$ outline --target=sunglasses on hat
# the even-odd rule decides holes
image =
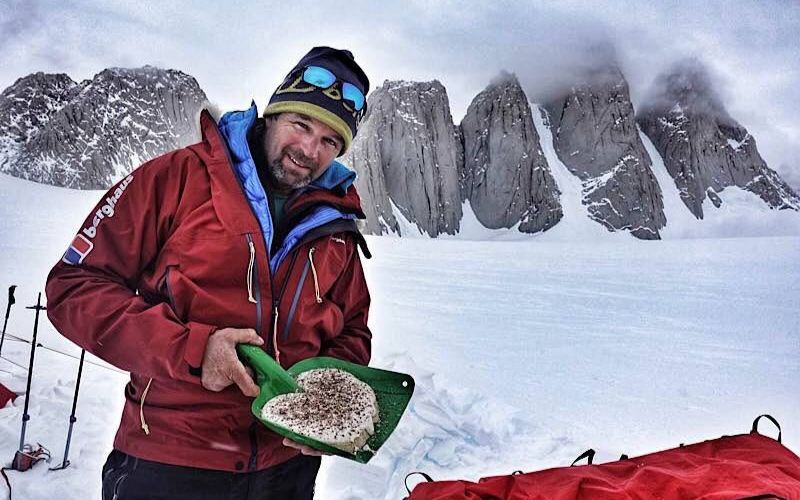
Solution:
[[[356,111],[360,111],[364,107],[365,98],[364,94],[354,85],[348,82],[339,80],[334,73],[324,67],[316,66],[307,66],[304,70],[302,74],[303,81],[322,89],[330,88],[336,81],[342,82],[342,97],[352,103]]]

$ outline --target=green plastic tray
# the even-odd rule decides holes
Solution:
[[[240,343],[236,349],[254,369],[257,377],[257,382],[261,389],[260,393],[253,402],[251,408],[253,413],[263,424],[276,433],[293,441],[327,453],[340,456],[362,463],[367,463],[396,428],[414,391],[414,381],[411,375],[368,367],[328,357],[317,357],[304,360],[285,370],[259,347]],[[318,368],[336,368],[347,372],[369,385],[375,392],[379,408],[379,421],[375,428],[375,432],[368,440],[365,448],[354,453],[349,453],[316,440],[296,433],[261,417],[261,411],[266,402],[278,395],[297,391],[299,388],[294,380],[301,373]]]

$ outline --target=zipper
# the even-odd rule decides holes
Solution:
[[[262,323],[261,292],[258,277],[257,267],[255,264],[255,246],[251,233],[247,233],[246,236],[250,252],[250,258],[251,258],[248,271],[248,300],[256,304],[256,331],[261,337]]]
[[[274,349],[276,361],[280,364],[280,353],[278,349],[278,332],[279,306],[281,302],[294,268],[299,252],[295,250],[293,253],[291,261],[285,277],[282,284],[280,292],[277,296],[273,292],[273,315],[272,344]]]
[[[257,311],[257,324],[256,331],[261,337],[262,323],[261,298],[260,288],[258,279],[257,266],[255,263],[255,250],[252,233],[247,233],[246,235],[253,263],[252,273],[253,277],[251,282],[254,293],[254,297]],[[217,140],[222,144],[228,166],[234,178],[242,191],[244,200],[257,224],[259,224],[259,220],[253,208],[248,201],[244,187],[236,171],[230,152],[217,124],[211,128],[213,134],[217,135]],[[267,248],[267,269],[271,290],[274,296],[274,290],[272,290],[272,278],[269,263],[269,248]],[[259,231],[262,239],[264,239],[263,233]]]
[[[256,331],[259,336],[262,336],[262,320],[261,293],[260,284],[258,278],[257,265],[255,259],[255,248],[252,233],[247,233],[246,236],[250,252],[252,269],[248,273],[248,277],[255,301],[257,314],[256,321]],[[244,188],[235,169],[227,144],[218,128],[216,125],[212,127],[213,133],[217,135],[217,140],[223,145],[223,149],[230,169],[232,174],[239,185],[244,197],[244,201],[250,210],[257,224],[260,224],[253,208],[248,201]],[[256,426],[261,425],[254,421],[249,430],[250,437],[251,453],[248,465],[251,471],[255,470],[257,463],[258,443]],[[270,248],[267,246],[266,250],[267,274],[269,280],[271,293],[274,298],[274,289],[270,264]],[[262,240],[264,239],[263,231],[258,230]],[[269,345],[269,336],[266,341]]]
[[[166,289],[169,302],[171,307],[173,311],[176,311],[175,302],[174,298],[169,282],[169,276],[173,266],[167,266],[164,281]]]
[[[288,338],[290,328],[302,290],[306,278],[310,267],[310,261],[306,261],[297,287],[294,294],[288,317],[281,336],[284,340]]]
[[[251,472],[255,471],[257,467],[258,447],[257,430],[257,426],[262,424],[254,420],[248,430],[248,434],[250,442],[251,448],[251,452],[248,463],[248,471]]]

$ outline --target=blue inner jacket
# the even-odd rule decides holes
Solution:
[[[247,138],[248,133],[255,123],[258,116],[257,109],[254,102],[248,110],[228,112],[220,120],[218,126],[230,152],[235,172],[242,187],[246,198],[259,222],[267,249],[271,249],[275,230],[272,221],[267,194],[259,178],[256,166],[249,149]],[[308,232],[337,219],[356,219],[355,215],[344,213],[330,206],[322,206],[315,209],[290,230],[279,249],[270,258],[270,270],[274,274],[282,261]],[[355,173],[335,160],[328,169],[317,179],[304,189],[315,189],[340,190],[344,193],[353,183],[356,177]]]

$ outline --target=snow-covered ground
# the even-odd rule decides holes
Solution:
[[[727,434],[747,432],[754,416],[770,412],[784,425],[784,444],[800,452],[800,231],[799,214],[758,208],[747,193],[724,190],[722,210],[709,208],[705,221],[694,221],[675,194],[665,189],[668,226],[664,241],[639,241],[626,234],[612,234],[587,219],[579,201],[580,185],[554,157],[547,131],[536,117],[543,147],[563,194],[565,220],[542,236],[481,229],[466,205],[463,234],[453,239],[367,237],[375,258],[364,263],[373,298],[370,322],[374,335],[373,365],[413,374],[418,388],[400,427],[367,466],[336,458],[326,459],[318,484],[318,499],[396,499],[404,496],[403,477],[420,469],[439,479],[467,478],[567,465],[588,447],[597,449],[596,462],[615,460],[622,453],[635,455]],[[35,301],[49,271],[100,194],[43,186],[0,174],[0,315],[5,312],[5,289],[12,284],[19,285],[8,332],[30,339]],[[99,472],[119,421],[126,375],[102,366],[85,366],[68,469],[50,472],[42,464],[25,473],[9,472],[15,498],[42,499],[99,498]],[[26,442],[45,444],[53,454],[52,467],[62,460],[78,360],[45,349],[37,350]],[[0,412],[0,462],[9,463],[18,445],[24,397]],[[43,316],[38,339],[45,346],[78,356],[80,350],[58,335]],[[24,370],[0,358],[0,381],[21,393],[25,389]],[[26,366],[29,345],[7,339],[1,355]],[[654,154],[654,169],[664,189],[666,171]]]

